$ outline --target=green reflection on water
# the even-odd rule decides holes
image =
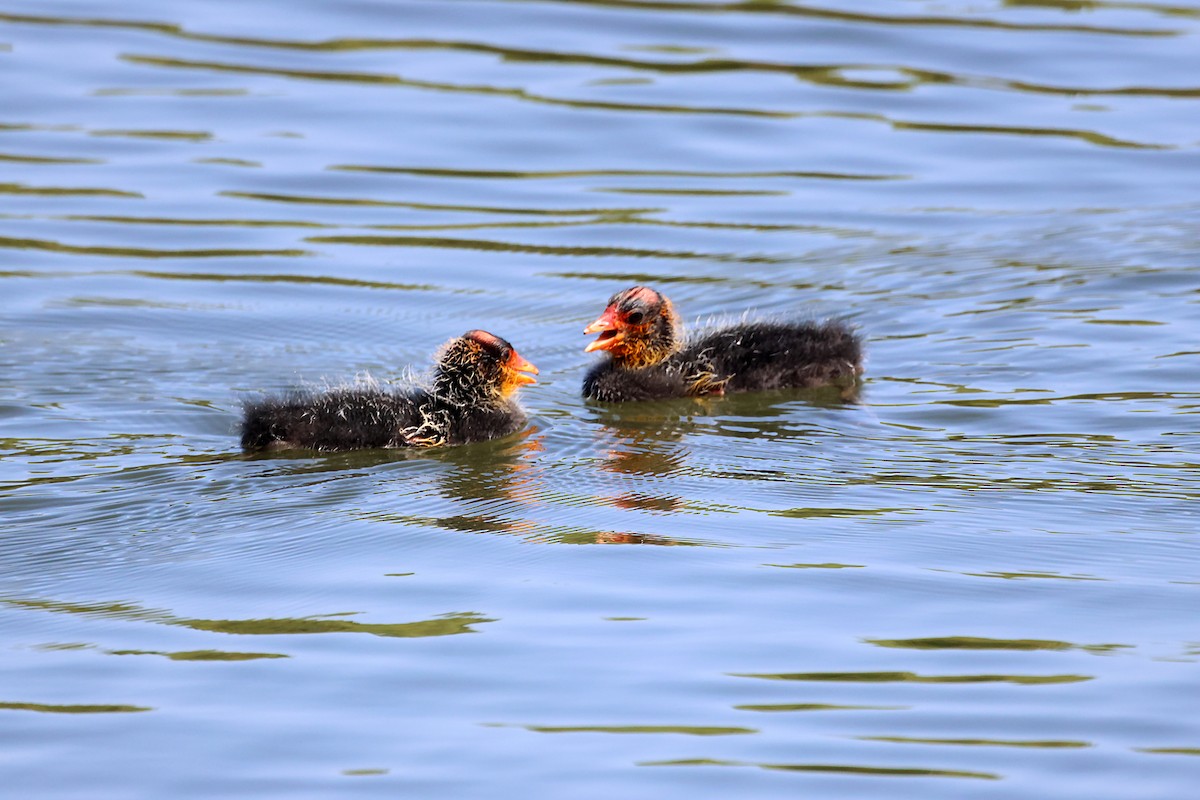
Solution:
[[[141,277],[169,280],[225,282],[273,283],[306,284],[407,291],[435,291],[440,288],[429,284],[414,284],[353,279],[318,275],[276,274],[237,274],[215,273],[181,273],[135,270],[108,274],[125,274]]]
[[[912,512],[913,508],[887,507],[885,508],[864,509],[842,508],[798,508],[765,512],[772,516],[788,518],[854,518],[868,516],[886,515],[897,512]]]
[[[1065,31],[1125,36],[1172,36],[1181,33],[1172,29],[1131,28],[1049,23],[1015,23],[975,16],[923,15],[893,15],[856,12],[771,0],[736,0],[715,3],[660,0],[557,0],[562,3],[660,12],[707,13],[727,14],[732,13],[760,14],[836,20],[854,23],[866,23],[880,25],[957,27],[1019,31]]]
[[[764,566],[793,569],[835,569],[858,568],[864,568],[865,565],[834,563],[828,562],[826,563],[806,563],[784,564],[765,564]]]
[[[1049,675],[1006,675],[1000,674],[934,675],[922,675],[906,671],[878,671],[872,672],[766,673],[727,673],[731,676],[762,679],[768,680],[877,683],[899,682],[941,684],[959,684],[1003,682],[1024,685],[1064,684],[1093,680],[1094,676],[1071,674]]]
[[[1151,37],[1179,35],[1180,31],[1164,28],[1142,28],[1050,23],[1019,23],[974,16],[872,14],[765,0],[736,0],[716,3],[655,0],[556,0],[557,3],[607,7],[639,11],[720,14],[734,13],[824,19],[881,25],[955,27],[1017,31],[1055,31],[1089,33],[1118,36]],[[0,22],[27,24],[121,28],[151,32],[184,39],[239,45],[335,51],[400,46],[410,40],[342,39],[315,42],[228,36],[192,32],[177,24],[108,18],[52,16],[0,13]],[[1064,0],[1025,0],[1018,2],[1005,1],[1005,5],[1046,5],[1074,10],[1080,7],[1080,2]],[[1177,6],[1145,4],[1145,8],[1160,10],[1166,16],[1187,16],[1195,14],[1195,10]],[[1088,2],[1088,7],[1111,5],[1103,2]]]
[[[154,710],[150,707],[112,704],[58,705],[18,702],[0,702],[0,709],[33,711],[51,713],[87,714],[100,713],[129,713],[142,712]]]
[[[104,160],[89,158],[79,158],[51,157],[0,153],[0,162],[9,162],[44,165],[71,164],[102,164]]]
[[[967,636],[950,636],[906,639],[864,639],[865,642],[882,647],[927,650],[958,649],[979,650],[1067,650],[1074,649],[1079,646],[1068,642],[1053,640],[1019,639],[997,639]]]
[[[1200,756],[1200,747],[1159,747],[1155,748],[1134,748],[1138,752],[1153,754]]]
[[[445,223],[375,224],[361,226],[370,230],[427,231],[532,228],[596,227],[601,226],[642,226],[672,228],[772,232],[807,232],[841,238],[857,238],[869,236],[868,232],[855,229],[819,225],[727,222],[706,220],[675,220],[634,216],[624,211],[599,213],[595,217],[583,219],[532,221],[500,220],[469,223]],[[740,285],[769,286],[767,282],[743,280]],[[552,210],[547,210],[547,214],[558,214]]]
[[[523,725],[518,726],[530,731],[542,733],[579,733],[640,734],[679,734],[697,736],[717,736],[751,734],[758,733],[757,729],[741,727],[654,725],[615,725],[563,726]]]
[[[137,88],[107,88],[97,89],[92,92],[93,96],[102,97],[242,97],[251,94],[248,90],[241,88],[212,88],[208,89],[198,88],[152,88],[141,87]]]
[[[295,257],[312,255],[309,251],[296,249],[183,249],[171,250],[125,247],[93,246],[82,246],[63,244],[55,241],[5,237],[0,237],[0,248],[38,250],[50,252],[118,257],[147,258],[211,258],[264,256]]]
[[[210,632],[240,635],[278,635],[336,633],[362,633],[384,637],[412,638],[473,633],[472,625],[498,621],[475,612],[450,613],[433,619],[401,623],[362,623],[344,619],[332,619],[327,617],[275,618],[233,620],[190,619],[177,617],[167,612],[125,603],[76,603],[39,599],[0,597],[0,603],[20,608],[162,624]]]
[[[1072,96],[1102,94],[1194,96],[1200,93],[1198,89],[1138,86],[1103,89],[1088,87],[1050,86],[1021,81],[977,76],[961,76],[934,70],[887,65],[797,64],[729,58],[709,57],[691,61],[663,61],[497,45],[485,42],[441,39],[389,39],[346,37],[323,40],[295,40],[209,34],[188,31],[179,25],[133,21],[0,15],[0,20],[28,23],[122,27],[153,31],[184,39],[259,48],[325,52],[376,50],[432,50],[487,54],[512,63],[567,64],[671,74],[755,71],[786,74],[814,84],[864,89],[909,90],[920,84],[955,84]],[[1030,26],[966,17],[887,17],[846,14],[843,19],[874,24],[889,22],[897,24],[974,25],[1020,30],[1065,30],[1113,35],[1172,35],[1180,32],[1166,30],[1050,25]],[[153,92],[204,96],[238,94],[246,90],[211,89],[133,90],[98,90],[97,94],[149,93]],[[624,50],[663,53],[671,55],[702,55],[711,49],[662,45],[658,46],[629,46]],[[843,73],[855,70],[889,70],[902,77],[884,81],[855,79]],[[725,7],[730,10],[753,11],[801,8],[770,3],[740,3]],[[677,10],[706,11],[712,7],[673,3],[669,5],[641,3],[636,6],[656,11]],[[607,83],[642,81],[647,79],[616,78]],[[818,16],[832,13],[828,10],[804,9]],[[1178,9],[1172,15],[1178,16],[1195,11]]]
[[[37,187],[14,183],[0,183],[0,194],[51,196],[90,196],[136,198],[145,198],[141,193],[106,188],[84,187]]]
[[[742,766],[757,767],[762,769],[795,772],[837,773],[853,775],[876,776],[950,777],[995,780],[1001,779],[999,774],[971,771],[916,768],[879,767],[852,765],[816,764],[756,763],[704,758],[640,762],[637,766]]]
[[[874,776],[948,777],[993,780],[998,780],[1002,776],[993,773],[959,770],[950,770],[930,768],[912,768],[878,767],[850,765],[810,764],[778,764],[765,763],[756,765],[763,769],[798,772],[816,772]]]
[[[546,105],[583,109],[635,112],[698,115],[723,115],[762,118],[789,119],[801,116],[797,113],[753,108],[707,107],[653,104],[641,104],[560,98],[534,94],[522,88],[484,85],[471,85],[407,79],[395,74],[288,69],[263,66],[190,60],[133,54],[123,54],[120,59],[136,64],[177,69],[194,69],[331,82],[339,82],[467,94],[504,97]]]
[[[1143,2],[1135,0],[1002,0],[1003,6],[1021,8],[1027,7],[1036,8],[1046,8],[1071,12],[1114,9],[1136,9],[1149,12],[1154,12],[1167,16],[1189,17],[1200,18],[1200,9],[1166,3]]]
[[[533,221],[527,220],[500,220],[474,223],[412,224],[382,224],[362,226],[371,230],[406,231],[486,230],[491,229],[523,229],[536,228],[540,229],[570,227],[591,226],[601,224],[606,221],[599,218],[585,219]]]
[[[107,652],[111,655],[153,655],[162,656],[174,661],[244,661],[264,659],[274,659],[289,658],[289,655],[274,653],[235,652],[213,650],[206,650],[171,652],[136,650],[115,650]]]
[[[467,169],[342,164],[331,166],[327,169],[336,170],[465,179],[510,180],[534,180],[591,177],[661,177],[739,179],[781,178],[878,181],[911,179],[910,175],[894,174],[874,174],[812,171],[722,171],[647,169],[524,170]]]
[[[604,273],[579,270],[540,273],[546,277],[603,282],[609,285],[630,284],[734,285],[740,287],[754,287],[768,289],[832,290],[840,288],[836,284],[810,283],[792,280],[760,280],[746,275],[728,276],[706,275],[683,275],[663,273],[615,272]],[[817,226],[814,231],[846,238],[871,235],[854,229],[822,226]],[[635,224],[652,224],[683,227],[703,226],[703,223],[675,223],[664,220],[631,220]],[[724,403],[740,396],[735,394],[720,398]]]
[[[779,190],[732,190],[668,187],[595,187],[590,190],[598,192],[629,194],[696,196],[733,197],[782,196],[788,196],[790,192]]]
[[[188,226],[255,227],[287,227],[310,228],[329,228],[334,226],[323,223],[299,220],[222,219],[204,218],[178,218],[105,215],[66,215],[56,218],[70,221],[101,222],[137,225]]]
[[[48,651],[68,651],[92,649],[94,645],[88,643],[74,642],[69,642],[65,643],[48,643],[35,646],[36,649]]]
[[[1105,581],[1106,579],[1093,576],[1075,575],[1065,575],[1057,573],[1041,572],[1014,572],[995,571],[980,573],[963,573],[964,575],[972,577],[997,578],[1007,580],[1050,579],[1074,581]]]
[[[470,625],[497,621],[473,612],[446,615],[442,618],[402,623],[362,623],[345,620],[313,618],[290,618],[234,620],[181,620],[176,624],[195,629],[222,633],[260,635],[330,633],[363,633],[387,637],[424,637],[450,635],[475,632]]]
[[[765,264],[781,263],[787,259],[765,256],[741,256],[731,253],[709,253],[683,250],[673,251],[613,246],[577,246],[543,245],[475,239],[465,239],[437,237],[348,235],[344,236],[321,236],[307,237],[304,241],[321,244],[344,244],[368,246],[422,247],[519,253],[549,256],[666,258]]]
[[[152,130],[135,130],[107,129],[105,130],[92,130],[89,135],[104,137],[139,138],[158,139],[197,142],[206,141],[213,138],[213,134],[205,131]]]
[[[840,711],[847,710],[879,711],[906,710],[911,706],[887,706],[810,703],[792,703],[788,704],[746,704],[733,706],[738,710],[773,713],[778,712]]]
[[[608,214],[632,214],[661,212],[661,208],[540,208],[500,206],[481,206],[454,204],[437,204],[414,202],[381,200],[370,198],[363,198],[232,191],[221,191],[220,196],[269,202],[300,204],[400,208],[419,210],[549,216],[594,216]]]
[[[971,133],[1030,136],[1077,139],[1097,146],[1153,150],[1171,150],[1176,148],[1170,145],[1138,142],[1114,138],[1094,131],[1062,128],[1038,128],[1018,126],[957,124],[891,120],[887,120],[895,130],[914,130],[928,132]]]
[[[929,738],[894,736],[857,736],[858,740],[897,743],[972,746],[986,746],[1028,748],[1085,748],[1094,747],[1093,743],[1073,740],[1014,740],[955,738]]]
[[[193,163],[202,164],[232,166],[254,168],[261,168],[263,164],[257,161],[235,158],[211,157],[209,158],[199,158],[193,159]]]

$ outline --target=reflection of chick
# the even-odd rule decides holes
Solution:
[[[643,442],[619,442],[607,452],[607,460],[601,464],[604,469],[610,472],[644,476],[663,476],[681,471],[685,465],[686,452],[676,447],[645,446]]]
[[[610,531],[612,532],[601,532],[596,534],[593,541],[597,544],[637,544],[667,546],[691,546],[695,543],[652,534],[644,534]]]
[[[624,409],[621,414],[606,409],[601,416],[612,435],[611,443],[605,451],[606,458],[599,465],[604,471],[623,476],[634,476],[635,482],[622,481],[634,488],[604,499],[617,508],[665,513],[678,510],[683,506],[683,501],[674,494],[657,494],[652,490],[658,487],[670,488],[676,485],[665,481],[641,480],[637,478],[662,478],[685,470],[689,451],[679,442],[685,427],[675,422],[665,423],[661,420],[646,420],[632,419]]]
[[[622,408],[618,409],[604,409],[599,412],[599,421],[607,428],[608,440],[605,460],[599,465],[606,471],[619,474],[658,477],[667,476],[685,469],[690,450],[680,442],[691,424],[675,418],[644,414],[634,409]]]
[[[657,496],[640,493],[633,493],[627,492],[612,499],[613,505],[618,508],[629,510],[639,510],[666,513],[676,511],[683,507],[683,502],[680,498],[672,496]]]
[[[374,387],[341,388],[318,394],[298,392],[282,397],[271,397],[246,405],[240,444],[248,451],[300,448],[328,451],[380,448],[428,447],[481,441],[511,434],[525,425],[526,416],[516,402],[515,391],[522,385],[535,382],[536,367],[521,357],[507,341],[485,331],[475,330],[449,341],[440,351],[431,389],[413,387],[392,392]]]
[[[607,402],[721,394],[727,391],[749,391],[788,388],[807,388],[852,382],[862,371],[862,343],[851,327],[840,321],[779,323],[755,322],[735,325],[684,342],[680,322],[671,302],[658,292],[642,285],[614,294],[603,314],[583,332],[601,334],[584,351],[606,350],[609,357],[589,371],[583,383],[583,396]]]
[[[531,426],[512,437],[466,449],[450,448],[440,451],[434,458],[446,467],[439,475],[437,481],[439,494],[454,502],[457,509],[468,507],[486,507],[490,512],[511,509],[513,504],[527,505],[537,501],[536,457],[544,449],[537,428]]]

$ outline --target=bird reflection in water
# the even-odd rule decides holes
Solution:
[[[682,472],[686,467],[688,452],[682,441],[687,425],[679,419],[653,412],[639,413],[626,408],[619,411],[604,409],[599,411],[599,421],[606,427],[609,440],[604,459],[600,465],[603,470],[635,480],[639,488],[606,498],[613,505],[619,508],[665,513],[675,512],[683,508],[683,501],[678,495],[653,493],[645,490],[657,483],[653,479],[666,477]],[[652,480],[637,480],[645,477]]]
[[[598,421],[605,426],[604,434],[607,440],[600,469],[619,476],[623,482],[635,482],[639,488],[596,499],[617,508],[667,514],[684,509],[684,500],[676,495],[645,491],[665,479],[685,470],[689,453],[682,442],[687,425],[676,418],[651,411],[642,412],[626,407],[618,411],[607,408],[597,409]],[[589,535],[586,543],[605,544],[629,544],[670,546],[693,545],[698,543],[655,534],[624,531],[597,531]]]
[[[470,512],[440,517],[431,521],[444,529],[474,533],[498,533],[518,536],[531,543],[582,544],[635,544],[676,545],[692,543],[653,534],[593,530],[571,526],[550,525],[534,520],[534,510],[544,503],[536,460],[545,447],[535,427],[523,433],[518,440],[509,439],[466,448],[448,449],[434,456],[448,467],[438,478],[440,494]],[[620,507],[670,511],[680,506],[679,498],[629,494],[612,500]],[[659,464],[664,473],[677,468],[667,464]],[[636,447],[628,454],[637,459]]]
[[[536,427],[531,427],[516,435],[500,440],[462,448],[446,448],[432,456],[447,466],[438,479],[438,488],[443,497],[475,512],[436,518],[436,524],[449,530],[527,535],[534,533],[537,524],[530,519],[527,509],[537,501],[535,457],[545,449]]]
[[[667,546],[694,546],[698,543],[652,534],[611,531],[607,532],[596,532],[592,543],[599,544],[633,544]]]

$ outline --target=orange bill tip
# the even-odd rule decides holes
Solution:
[[[536,383],[536,379],[532,376],[539,373],[538,368],[530,362],[522,357],[514,350],[511,355],[507,366],[515,372],[515,379],[518,384],[531,384]]]
[[[599,333],[600,337],[588,344],[583,352],[590,352],[610,349],[624,335],[619,332],[620,326],[617,317],[617,310],[615,305],[609,305],[599,318],[584,329],[585,334]]]

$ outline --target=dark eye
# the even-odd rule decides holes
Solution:
[[[634,311],[626,315],[626,321],[630,324],[636,325],[641,323],[644,318],[644,314],[639,311]]]

